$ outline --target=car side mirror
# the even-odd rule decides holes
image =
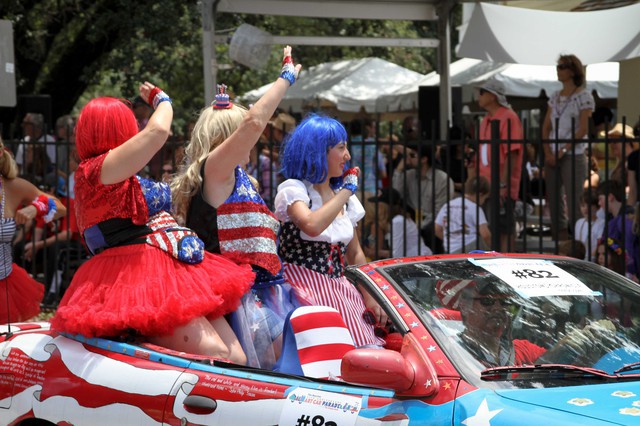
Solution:
[[[411,333],[407,333],[403,339],[401,352],[383,349],[355,349],[348,352],[342,357],[341,372],[341,378],[348,382],[377,387],[391,389],[402,396],[429,396],[435,393],[439,388],[439,382],[433,366],[422,348]]]

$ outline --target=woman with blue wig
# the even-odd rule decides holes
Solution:
[[[385,326],[387,319],[386,314],[368,293],[360,291],[346,279],[343,273],[346,264],[358,264],[366,261],[354,228],[364,215],[364,209],[355,195],[359,172],[357,168],[347,169],[351,157],[347,148],[347,134],[342,124],[334,119],[314,114],[305,118],[285,142],[281,154],[282,174],[287,180],[279,185],[275,201],[275,214],[283,224],[279,251],[285,266],[285,278],[291,284],[298,299],[302,304],[331,306],[341,313],[357,347],[375,347],[385,342],[374,334],[373,322]]]

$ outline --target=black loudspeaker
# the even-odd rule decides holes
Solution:
[[[439,86],[420,86],[418,96],[419,96],[418,103],[419,108],[418,115],[422,127],[422,137],[428,140],[445,139],[447,134],[440,134],[440,123]],[[462,88],[458,86],[451,87],[452,121],[449,125],[462,125]]]
[[[43,114],[47,132],[50,132],[53,128],[51,99],[50,95],[18,95],[18,102],[17,111],[18,115],[17,119],[21,121],[27,113],[38,113]]]

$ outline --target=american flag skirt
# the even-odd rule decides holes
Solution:
[[[320,305],[335,308],[342,316],[348,329],[352,336],[356,347],[369,346],[382,346],[386,342],[374,335],[374,327],[363,320],[363,314],[366,308],[361,295],[354,285],[343,276],[336,278],[332,278],[327,275],[316,272],[299,265],[284,263],[284,270],[285,280],[290,283],[301,305]]]

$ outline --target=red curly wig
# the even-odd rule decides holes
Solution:
[[[103,154],[120,145],[138,133],[138,126],[134,115],[130,107],[121,100],[109,97],[100,97],[92,100],[85,105],[80,114],[76,128],[76,144],[79,157],[83,160]]]

